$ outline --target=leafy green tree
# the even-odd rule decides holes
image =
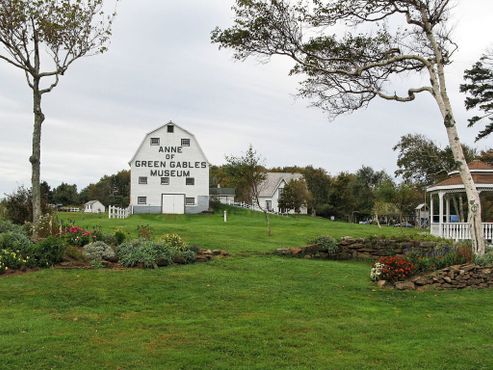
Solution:
[[[256,203],[260,209],[263,209],[259,201],[260,188],[261,184],[265,181],[267,172],[262,163],[262,159],[250,144],[247,151],[243,155],[237,156],[226,156],[226,160],[225,171],[229,176],[233,184],[237,187],[246,189],[245,200],[248,204]]]
[[[103,176],[97,183],[89,185],[80,192],[80,199],[82,203],[92,200],[100,200],[105,206],[112,205],[119,206],[124,208],[129,206],[130,188],[130,170],[122,170],[115,174]]]
[[[312,196],[308,189],[305,180],[292,180],[284,186],[283,190],[278,202],[279,208],[288,211],[293,210],[297,213],[300,213],[302,207],[307,207],[312,200]]]
[[[111,32],[111,25],[113,16],[105,17],[103,11],[103,0],[0,0],[0,45],[4,47],[0,52],[0,59],[22,71],[31,90],[33,95],[34,128],[32,138],[32,153],[29,159],[32,167],[32,209],[33,221],[37,221],[42,214],[41,203],[40,174],[41,144],[41,130],[45,117],[42,110],[42,97],[53,90],[59,83],[60,76],[64,75],[72,63],[83,57],[105,52]]]
[[[250,145],[247,151],[243,155],[237,156],[226,156],[226,161],[225,170],[229,175],[236,187],[242,187],[246,189],[249,198],[248,201],[249,204],[255,203],[259,209],[263,211],[266,219],[267,229],[268,235],[271,235],[270,216],[269,218],[268,210],[261,205],[259,198],[262,183],[266,180],[267,172],[262,163],[263,161],[259,154]]]
[[[434,143],[431,139],[419,134],[408,134],[401,137],[399,143],[394,146],[393,150],[398,152],[397,169],[394,175],[402,177],[404,181],[417,185],[419,187],[424,188],[444,179],[447,178],[449,172],[458,169],[452,152],[449,146],[441,148]],[[467,162],[474,160],[476,156],[476,150],[466,145],[463,145],[463,151]]]
[[[236,0],[233,10],[235,14],[233,27],[223,30],[216,28],[212,33],[212,41],[223,47],[233,49],[237,59],[243,60],[251,56],[262,57],[281,56],[290,58],[295,64],[290,74],[302,76],[300,95],[311,99],[314,105],[336,116],[363,108],[376,98],[397,102],[412,102],[418,94],[428,93],[440,111],[451,149],[468,198],[471,232],[475,252],[480,255],[484,254],[486,245],[482,233],[480,198],[463,153],[453,109],[447,90],[446,67],[450,64],[457,45],[451,38],[448,25],[451,7],[450,0],[309,0],[301,2],[292,2],[288,0]],[[407,81],[415,81],[407,76],[413,74],[422,77],[425,73],[424,85],[410,86],[406,93],[398,93],[391,83],[404,74]],[[332,27],[340,27],[347,32],[337,34]]]
[[[485,128],[479,132],[476,138],[477,141],[486,137],[493,132],[493,51],[482,56],[478,62],[469,69],[464,72],[464,79],[466,83],[461,85],[460,90],[468,94],[465,101],[466,110],[477,109],[483,112],[481,116],[474,116],[469,119],[469,128],[481,121],[486,121]]]
[[[79,195],[77,189],[77,185],[75,184],[72,185],[62,182],[59,186],[53,189],[53,201],[57,204],[61,204],[66,206],[69,205],[79,205]]]

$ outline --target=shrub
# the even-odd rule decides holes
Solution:
[[[187,245],[179,235],[175,234],[165,234],[160,238],[160,242],[169,248],[176,249],[174,250],[180,251],[184,251],[188,250],[188,246]]]
[[[51,236],[59,236],[61,233],[61,224],[56,214],[47,213],[41,216],[39,220],[34,224],[29,224],[30,232],[31,235],[36,235],[37,237],[42,239]]]
[[[413,274],[415,270],[415,266],[409,261],[405,258],[397,256],[390,257],[381,257],[374,265],[370,273],[370,277],[374,280],[386,280],[392,282],[403,280],[407,278]]]
[[[477,256],[474,258],[474,262],[479,265],[482,266],[492,266],[493,264],[493,251],[489,251],[482,256]]]
[[[101,241],[98,241],[88,244],[83,247],[84,253],[92,260],[97,260],[102,261],[100,260],[114,261],[116,257],[114,250],[110,246],[105,243]]]
[[[329,236],[320,236],[318,237],[313,239],[308,242],[311,244],[313,244],[318,246],[321,250],[326,251],[331,255],[335,255],[339,253],[340,251],[340,247],[337,242],[333,237]]]
[[[149,240],[153,239],[152,238],[152,230],[150,226],[148,225],[138,225],[137,228],[138,237],[142,239]]]
[[[0,249],[10,250],[15,251],[19,251],[22,255],[26,257],[30,255],[33,251],[33,244],[29,238],[23,233],[16,232],[10,231],[12,232],[7,232],[0,234]]]
[[[0,249],[0,269],[0,273],[4,273],[6,269],[19,269],[27,265],[29,261],[29,256],[24,257],[19,251]]]
[[[83,246],[95,240],[96,236],[89,231],[81,227],[74,225],[65,228],[65,235],[68,242],[72,245],[79,246]]]
[[[117,254],[119,262],[124,266],[129,267],[133,267],[139,265],[141,265],[146,268],[154,268],[171,264],[174,254],[173,250],[169,248],[162,243],[159,243],[143,239],[137,239],[135,240],[125,242],[117,248]]]
[[[2,202],[5,216],[13,222],[20,225],[32,221],[33,217],[32,206],[32,195],[31,190],[24,187],[19,187],[13,194],[7,194],[6,198]],[[50,209],[48,205],[46,190],[42,187],[41,198],[41,210],[43,214],[48,213]]]
[[[15,224],[10,221],[6,220],[0,220],[0,233],[12,232],[20,234],[26,234],[25,231],[22,226]]]
[[[40,241],[34,245],[33,252],[33,257],[37,266],[41,267],[45,267],[52,266],[62,261],[66,247],[65,241],[61,238],[51,236],[47,238]]]
[[[116,240],[116,245],[119,245],[123,243],[126,239],[126,234],[121,230],[116,230],[114,234],[115,242]]]
[[[64,257],[77,261],[82,262],[88,262],[88,259],[81,249],[81,248],[73,246],[67,246],[65,250]]]

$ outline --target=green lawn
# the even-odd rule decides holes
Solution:
[[[150,368],[189,369],[217,368],[268,369],[278,368],[301,369],[389,368],[394,369],[466,369],[493,368],[493,311],[489,305],[493,300],[493,291],[418,292],[401,292],[376,289],[368,280],[369,264],[361,262],[322,261],[273,257],[264,253],[280,245],[297,245],[322,232],[337,236],[379,234],[378,230],[370,226],[349,225],[308,218],[276,218],[273,223],[274,236],[266,237],[262,218],[258,215],[240,212],[225,226],[218,215],[173,217],[143,216],[127,220],[79,219],[79,223],[88,226],[99,224],[108,231],[120,224],[133,231],[138,224],[148,223],[158,232],[180,232],[192,243],[233,250],[233,257],[202,264],[169,267],[156,270],[48,270],[22,275],[0,278],[0,368],[117,369],[146,369]],[[386,233],[401,233],[396,229],[382,229]]]
[[[228,212],[228,222],[224,224],[222,212],[205,215],[137,215],[125,220],[119,219],[108,219],[106,215],[61,214],[61,218],[66,221],[74,221],[79,225],[90,229],[99,226],[106,232],[111,233],[118,228],[127,230],[136,238],[138,225],[149,225],[156,237],[165,233],[176,232],[185,238],[188,243],[210,248],[218,248],[225,249],[233,253],[271,252],[280,246],[296,246],[305,245],[308,240],[314,237],[327,234],[337,238],[344,236],[351,236],[355,237],[375,235],[398,236],[415,234],[416,230],[391,227],[382,227],[381,229],[376,226],[351,224],[306,216],[293,216],[289,217],[271,216],[272,236],[268,236],[264,217],[261,213],[240,209],[230,208]]]

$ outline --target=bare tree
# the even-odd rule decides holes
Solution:
[[[0,47],[0,59],[23,71],[28,84],[32,90],[33,100],[34,125],[32,139],[32,153],[29,159],[32,167],[32,186],[33,222],[37,221],[41,215],[40,173],[41,153],[41,131],[45,116],[42,110],[42,97],[53,90],[58,84],[60,78],[74,61],[83,57],[106,52],[111,32],[111,26],[115,13],[106,16],[103,10],[103,0],[0,0]]]
[[[237,0],[234,7],[235,17],[234,25],[226,30],[214,29],[211,40],[222,47],[234,49],[236,58],[242,60],[252,56],[263,56],[268,58],[274,55],[289,57],[296,63],[290,73],[305,76],[300,88],[300,95],[312,99],[313,105],[327,111],[333,117],[365,107],[375,98],[398,102],[411,102],[420,94],[427,93],[432,96],[441,114],[451,148],[468,198],[471,231],[475,253],[484,254],[485,243],[482,233],[480,198],[464,156],[452,107],[447,90],[445,70],[457,48],[451,37],[447,23],[451,6],[449,0],[301,0],[293,4],[286,0]],[[421,85],[409,87],[405,93],[399,94],[392,87],[392,82],[396,76],[413,74],[426,75],[426,82]],[[342,26],[346,32],[341,37],[334,33],[332,26]]]

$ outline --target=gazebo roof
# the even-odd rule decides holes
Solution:
[[[493,188],[493,165],[476,160],[468,164],[472,176],[477,188]],[[449,173],[449,177],[446,179],[438,183],[433,185],[427,189],[427,192],[435,191],[439,190],[456,189],[463,189],[464,187],[463,183],[458,171],[454,171]]]

